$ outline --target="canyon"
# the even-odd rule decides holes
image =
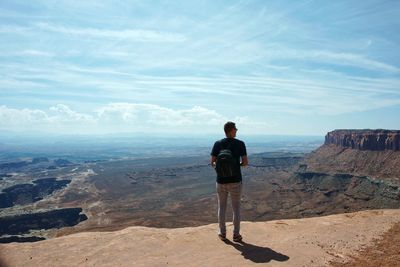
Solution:
[[[19,167],[14,164],[3,164],[14,172],[3,172],[2,199],[8,199],[4,208],[0,210],[0,218],[9,222],[2,230],[4,242],[18,240],[22,241],[50,239],[75,233],[93,231],[117,231],[133,225],[137,226],[170,228],[195,227],[216,222],[217,201],[215,191],[215,172],[209,164],[209,155],[197,156],[107,160],[90,160],[78,164],[63,160],[33,160],[19,168],[24,171],[17,175]],[[250,165],[243,169],[244,189],[242,200],[242,215],[244,220],[256,222],[284,219],[296,219],[373,209],[398,209],[400,205],[400,169],[400,151],[393,149],[378,150],[374,149],[368,150],[364,141],[362,147],[350,147],[334,140],[347,140],[344,144],[357,143],[359,136],[370,136],[374,132],[376,140],[384,130],[357,130],[357,135],[349,134],[343,130],[336,130],[326,135],[324,144],[309,152],[298,152],[282,151],[255,153],[249,155]],[[46,216],[55,220],[50,227],[42,227],[39,218]],[[15,232],[12,228],[6,226],[12,224],[13,219],[22,229],[31,227],[30,231]],[[67,209],[70,213],[63,212],[63,219],[58,219],[52,215],[51,210],[62,210]],[[40,193],[31,194],[25,190],[36,188],[39,180],[42,185]],[[33,216],[28,220],[22,220],[22,216]],[[29,225],[29,220],[37,221],[36,225]],[[228,214],[232,211],[228,206]]]

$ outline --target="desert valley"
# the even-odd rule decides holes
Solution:
[[[217,201],[215,191],[215,172],[209,163],[209,155],[165,156],[157,158],[126,158],[107,160],[87,160],[79,163],[64,159],[52,159],[45,157],[27,158],[23,160],[1,163],[0,224],[1,243],[40,241],[28,244],[31,249],[53,242],[68,242],[70,234],[93,232],[97,237],[105,238],[113,231],[136,231],[134,227],[152,227],[148,228],[137,228],[137,231],[173,233],[179,229],[195,229],[216,223]],[[264,227],[260,224],[288,219],[281,225],[292,225],[293,220],[337,214],[344,214],[366,210],[400,209],[400,131],[376,130],[335,130],[327,134],[322,146],[297,148],[253,153],[249,155],[250,165],[243,169],[244,181],[244,191],[242,201],[242,216],[244,221]],[[385,211],[381,229],[368,229],[381,235],[394,224],[400,222],[399,212],[389,213]],[[7,260],[19,247],[27,249],[24,244],[13,243],[0,248],[10,254],[2,254],[3,260],[13,266],[12,262]],[[355,247],[373,239],[372,235],[354,243]],[[349,225],[356,227],[356,222],[348,221]],[[381,220],[372,216],[377,213],[371,213],[371,220]]]

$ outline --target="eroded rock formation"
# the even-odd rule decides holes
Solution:
[[[350,148],[361,150],[382,151],[387,150],[400,151],[400,130],[387,130],[379,129],[373,130],[369,129],[359,130],[350,129],[348,130],[335,130],[327,133],[325,137],[325,144],[334,144],[341,147]]]

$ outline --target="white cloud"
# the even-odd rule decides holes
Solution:
[[[54,54],[49,52],[31,49],[26,49],[28,50],[16,51],[8,52],[4,51],[0,52],[0,57],[16,57],[14,56],[21,57],[30,57],[28,56],[35,57],[50,57],[54,56]]]
[[[328,115],[349,114],[353,112],[365,111],[397,105],[400,101],[399,79],[393,78],[371,78],[352,76],[330,71],[312,70],[297,70],[296,76],[288,74],[284,77],[278,78],[271,75],[247,75],[189,76],[165,76],[143,75],[132,73],[122,68],[78,67],[67,63],[67,65],[55,65],[54,69],[41,67],[28,69],[22,71],[16,66],[5,68],[0,67],[9,77],[0,81],[0,87],[10,90],[10,95],[22,96],[29,90],[31,95],[40,98],[41,102],[54,103],[44,98],[47,94],[52,96],[62,103],[65,97],[74,98],[73,104],[87,105],[86,99],[95,102],[101,101],[116,102],[141,102],[157,104],[161,108],[182,103],[191,106],[211,107],[223,113],[233,106],[238,109],[246,109],[246,113],[235,113],[246,115],[258,116],[262,113],[319,114]],[[155,107],[135,105],[103,106],[108,115],[113,110],[132,120],[140,108],[143,117],[144,110],[155,110]],[[56,90],[47,83],[42,83],[43,80],[56,82],[72,90]],[[170,114],[173,118],[178,115],[168,110],[159,110],[160,114]],[[184,116],[178,116],[177,122],[186,120]],[[151,116],[149,120],[156,120],[155,116]],[[144,115],[154,114],[149,111]],[[81,87],[77,91],[76,86]]]
[[[309,53],[311,57],[317,58],[321,61],[332,61],[339,65],[347,65],[354,66],[367,69],[377,70],[381,70],[391,72],[399,72],[400,69],[394,66],[381,62],[364,57],[366,56],[356,54],[348,53],[341,53],[326,51],[316,51]]]
[[[0,26],[0,33],[15,34],[20,34],[28,32],[29,28],[27,27],[23,27],[15,25],[4,25]]]
[[[273,47],[265,57],[266,60],[272,61],[281,59],[288,60],[292,59],[293,60],[303,60],[306,62],[329,63],[341,66],[351,66],[364,69],[394,73],[399,72],[400,70],[397,66],[394,66],[386,63],[371,59],[363,55],[359,54],[352,53],[331,51],[325,50],[314,50],[310,49],[308,50],[294,49]]]
[[[62,104],[57,105],[49,108],[49,111],[38,109],[34,109],[24,108],[22,109],[10,108],[4,105],[0,106],[0,128],[6,130],[29,131],[59,132],[67,132],[74,131],[74,127],[78,126],[84,129],[86,127],[94,124],[96,121],[92,116],[76,112],[72,110],[67,106]]]
[[[0,108],[0,125],[5,128],[10,127],[22,125],[30,125],[36,123],[45,123],[49,122],[49,116],[44,111],[37,109],[26,109],[28,108],[21,109],[17,109],[9,108],[3,104]]]
[[[19,53],[21,55],[34,56],[38,56],[43,57],[41,56],[49,57],[53,56],[53,54],[48,52],[37,50],[24,50]]]
[[[69,122],[67,121],[74,122],[91,122],[96,121],[94,117],[90,115],[79,113],[70,109],[69,107],[63,104],[58,104],[55,106],[53,106],[48,109],[54,113],[54,115],[50,116],[50,121],[59,122]]]
[[[111,103],[100,107],[93,111],[94,115],[81,113],[73,110],[66,105],[60,104],[50,107],[48,111],[36,109],[16,109],[5,106],[0,106],[0,128],[7,130],[29,130],[33,131],[38,130],[54,133],[71,133],[76,134],[134,132],[163,133],[176,133],[200,130],[203,132],[220,132],[222,126],[226,121],[231,120],[250,127],[255,131],[260,131],[269,127],[268,123],[255,121],[245,117],[237,117],[229,118],[218,113],[218,112],[200,106],[196,106],[186,109],[173,109],[151,104],[131,103]]]
[[[129,39],[134,41],[145,42],[182,42],[186,40],[185,36],[181,34],[177,33],[156,31],[151,30],[137,29],[132,29],[112,30],[108,29],[88,28],[82,28],[68,27],[46,23],[41,22],[36,24],[37,27],[43,30],[53,32],[64,34],[81,36],[88,37],[102,38],[123,39]]]
[[[156,105],[148,104],[115,103],[111,103],[98,109],[97,111],[99,120],[112,121],[122,121],[126,123],[130,123],[141,124],[145,123],[149,125],[168,126],[186,126],[184,127],[199,125],[220,125],[226,118],[214,111],[198,106],[192,107],[194,108],[177,110]]]
[[[37,15],[31,18],[19,17],[12,21],[15,25],[0,25],[0,35],[5,39],[0,66],[1,104],[47,106],[62,103],[70,106],[56,105],[50,109],[41,109],[37,115],[23,113],[27,121],[44,112],[46,125],[57,125],[83,131],[85,122],[92,131],[152,131],[217,127],[232,113],[240,116],[239,121],[250,124],[252,128],[265,128],[263,117],[279,122],[289,118],[300,118],[318,113],[328,122],[337,114],[349,119],[354,115],[370,120],[369,116],[361,113],[379,114],[381,108],[396,108],[400,104],[398,46],[395,36],[395,17],[376,20],[368,16],[377,12],[367,13],[363,21],[342,23],[343,13],[353,21],[354,13],[362,12],[368,5],[328,5],[313,10],[311,1],[302,1],[296,4],[240,1],[228,5],[202,2],[206,8],[192,9],[199,4],[184,5],[173,3],[158,5],[120,2],[100,3],[105,7],[83,8],[88,3],[68,1],[28,10],[27,15]],[[92,111],[83,114],[72,106]],[[101,106],[94,110],[93,105],[111,103]],[[335,7],[342,12],[330,13]],[[365,21],[379,21],[372,25]],[[299,119],[298,124],[308,124]],[[7,53],[7,48],[15,54]]]

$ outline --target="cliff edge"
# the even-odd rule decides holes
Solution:
[[[270,266],[326,266],[335,261],[344,261],[359,250],[372,244],[375,238],[381,236],[394,225],[400,222],[400,210],[374,210],[302,219],[295,219],[260,222],[242,222],[241,228],[244,242],[240,243],[231,242],[232,236],[228,235],[229,241],[223,242],[217,238],[217,223],[202,226],[171,229],[134,226],[114,232],[88,232],[78,233],[33,243],[13,243],[0,245],[0,265],[6,267],[21,266],[169,266],[251,266],[266,263]],[[232,225],[228,224],[228,234],[232,232]]]
[[[400,152],[399,148],[400,136],[399,138],[400,130],[381,130],[383,129],[371,130],[335,130],[327,133],[325,137],[325,143],[317,149],[308,154],[300,163],[303,169],[309,171],[333,174],[338,173],[344,173],[362,176],[369,176],[371,179],[384,180],[400,186]]]
[[[350,129],[346,130],[335,130],[327,133],[325,137],[325,145],[332,144],[342,147],[362,150],[381,151],[387,150],[398,151],[400,150],[400,130],[394,130],[374,129],[376,130],[367,129],[361,130]]]

